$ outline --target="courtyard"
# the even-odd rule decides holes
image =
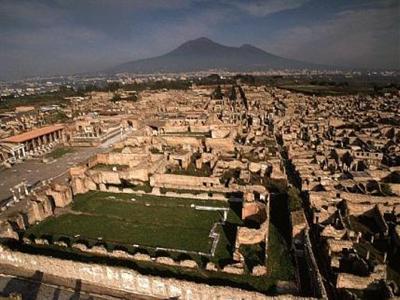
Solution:
[[[220,235],[216,242],[215,259],[226,259],[231,255],[227,250],[234,241],[234,235],[228,233],[227,226],[240,223],[240,216],[237,215],[237,211],[232,210],[228,202],[166,197],[137,194],[119,194],[99,192],[89,192],[76,197],[70,209],[65,213],[45,220],[27,230],[26,236],[36,237],[51,236],[54,241],[64,237],[70,240],[83,240],[90,244],[102,242],[109,248],[113,248],[117,246],[122,246],[129,250],[136,248],[151,250],[160,248],[169,249],[173,252],[188,252],[210,256],[213,243],[215,239],[210,234],[213,228]],[[224,216],[224,210],[227,210],[227,224],[223,224]],[[210,208],[213,210],[204,210],[204,207]]]

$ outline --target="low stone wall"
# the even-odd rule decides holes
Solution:
[[[386,280],[387,278],[386,265],[378,265],[376,272],[372,273],[368,276],[364,277],[351,274],[347,273],[338,273],[336,288],[354,289],[363,290],[368,288],[371,284],[379,282],[381,280]]]
[[[305,255],[306,261],[310,271],[311,283],[311,285],[313,289],[314,295],[316,295],[324,299],[328,299],[327,293],[324,286],[323,281],[322,275],[321,275],[316,261],[313,252],[310,239],[308,230],[306,230],[304,236],[304,242]]]
[[[34,255],[11,251],[3,246],[0,246],[0,264],[11,266],[31,272],[41,272],[47,275],[63,278],[73,278],[87,284],[91,284],[111,289],[124,291],[137,294],[163,298],[196,299],[229,299],[233,300],[252,299],[256,300],[267,299],[306,299],[287,295],[272,297],[266,296],[260,293],[241,290],[236,288],[217,286],[212,286],[180,280],[163,278],[154,276],[145,276],[131,269],[83,263],[42,256],[38,255]]]

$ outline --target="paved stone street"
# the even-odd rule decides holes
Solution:
[[[126,137],[131,131],[129,131],[122,136],[118,135],[106,141],[98,147],[74,147],[74,152],[66,154],[55,161],[48,163],[44,163],[40,160],[28,160],[21,163],[17,164],[10,169],[0,170],[0,201],[4,200],[11,196],[10,189],[22,181],[26,181],[28,185],[32,185],[39,181],[67,174],[68,168],[85,160],[97,153],[108,151],[111,146],[115,143]]]
[[[74,152],[66,154],[57,160],[50,163],[44,163],[39,160],[28,160],[18,164],[9,169],[1,170],[0,173],[0,200],[3,200],[11,196],[10,188],[14,186],[22,181],[27,180],[28,185],[32,185],[39,181],[60,175],[67,172],[68,168],[75,164],[85,160],[96,153],[98,153],[105,150],[105,148],[92,148],[75,148]]]

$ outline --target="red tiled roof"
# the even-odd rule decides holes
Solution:
[[[32,139],[43,135],[51,133],[64,128],[64,126],[60,124],[56,124],[54,125],[40,128],[34,129],[28,132],[23,133],[13,136],[7,138],[1,141],[7,142],[16,143],[21,143]]]

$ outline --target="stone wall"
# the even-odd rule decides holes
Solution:
[[[327,299],[327,293],[324,286],[323,281],[323,279],[318,268],[313,252],[308,230],[305,230],[304,239],[304,245],[305,255],[306,261],[310,271],[311,283],[311,285],[313,289],[313,294],[318,297],[320,297],[324,299]]]
[[[229,138],[206,138],[206,145],[207,149],[211,149],[214,152],[233,152],[235,147],[233,139]]]
[[[28,226],[41,221],[47,217],[52,216],[56,207],[64,207],[72,202],[72,192],[71,188],[65,185],[53,183],[48,184],[48,185],[37,188],[28,195],[22,200],[24,205],[11,212],[7,211],[3,212],[3,220],[0,226],[0,238],[7,238],[18,239],[17,230],[25,230]]]
[[[376,283],[381,280],[386,280],[387,276],[386,269],[386,265],[379,265],[376,267],[377,271],[372,273],[368,276],[364,277],[351,274],[347,273],[339,273],[336,286],[338,288],[354,289],[358,289],[362,290],[368,288],[371,284]]]
[[[162,298],[191,299],[228,299],[233,300],[252,299],[256,300],[267,299],[307,299],[288,295],[284,295],[277,297],[272,297],[266,296],[260,293],[241,290],[236,288],[217,286],[213,286],[174,279],[170,279],[152,276],[145,276],[131,269],[92,264],[83,263],[36,255],[27,254],[9,250],[3,246],[0,246],[0,264],[11,266],[31,272],[39,272],[56,277],[80,280],[85,284],[91,284],[115,290],[119,290],[137,294]]]
[[[223,185],[219,182],[219,178],[190,176],[183,175],[167,174],[155,174],[150,177],[150,186],[170,188],[187,189],[193,188],[196,189],[203,189],[205,188],[215,190],[220,190],[218,189],[224,190]]]

